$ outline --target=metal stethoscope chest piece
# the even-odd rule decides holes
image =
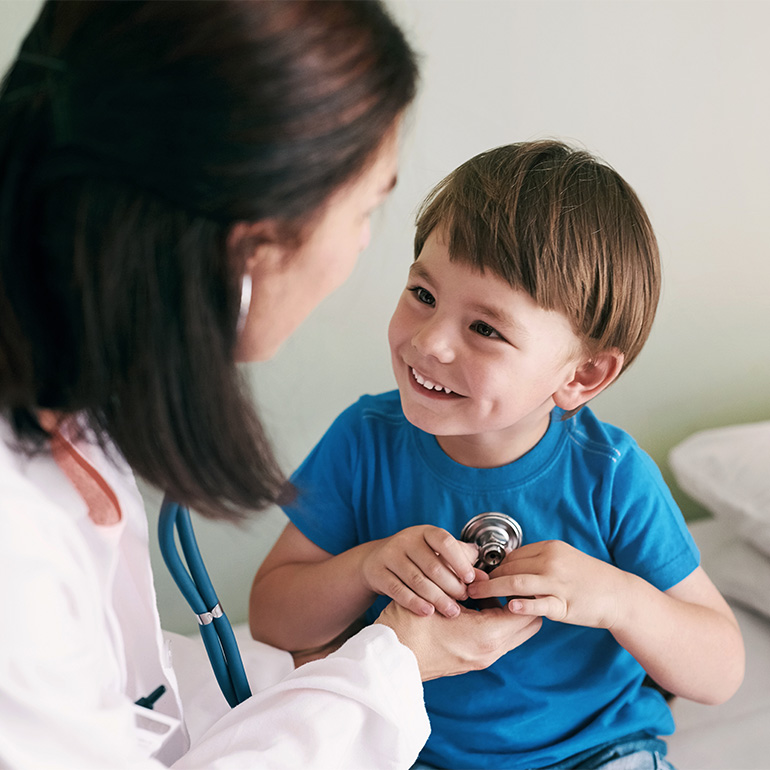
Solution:
[[[497,512],[486,512],[473,517],[464,527],[461,533],[461,540],[476,544],[479,550],[479,557],[475,567],[489,573],[502,562],[506,555],[521,545],[523,536],[522,529],[518,522],[508,515]]]

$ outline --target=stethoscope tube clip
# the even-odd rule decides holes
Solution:
[[[233,707],[251,696],[251,692],[236,640],[230,623],[219,602],[198,548],[188,509],[167,497],[163,501],[158,523],[159,544],[162,555],[172,576],[196,617],[203,642],[219,685],[227,702]],[[186,568],[177,550],[174,535],[176,529],[182,551],[187,563]]]
[[[199,625],[207,625],[211,623],[216,619],[221,617],[225,614],[222,609],[221,604],[217,603],[210,611],[200,614],[195,613]]]

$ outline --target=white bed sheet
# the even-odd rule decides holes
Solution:
[[[668,738],[669,752],[668,759],[679,770],[770,770],[770,620],[731,602],[743,632],[747,658],[746,676],[737,694],[728,702],[719,706],[704,706],[679,698],[674,701],[672,708],[677,726],[676,733]],[[701,550],[703,566],[708,573],[710,559],[734,537],[727,524],[720,520],[706,520],[693,523],[690,528]]]

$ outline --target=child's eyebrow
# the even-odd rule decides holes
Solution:
[[[410,279],[420,278],[424,280],[430,281],[431,277],[427,269],[419,262],[415,261],[411,265],[409,269],[409,275]]]
[[[516,321],[512,316],[503,309],[481,304],[476,304],[472,306],[471,310],[492,319],[494,325],[512,329],[522,336],[529,336],[526,328],[521,323]]]

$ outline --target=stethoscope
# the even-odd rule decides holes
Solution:
[[[475,567],[488,573],[497,567],[510,552],[518,548],[523,543],[523,533],[520,524],[509,515],[498,512],[485,512],[474,517],[466,523],[461,533],[460,539],[465,542],[475,543],[480,551]]]
[[[158,525],[159,544],[162,556],[174,580],[196,616],[203,641],[217,681],[229,705],[233,707],[249,698],[251,692],[236,639],[231,625],[222,608],[202,559],[193,530],[189,510],[165,496],[161,508]],[[235,333],[240,336],[245,324],[251,303],[252,289],[252,279],[248,272],[242,276],[240,305]],[[185,566],[177,550],[174,536],[175,528],[189,571]]]
[[[166,496],[162,504],[158,525],[159,544],[162,556],[175,582],[196,616],[203,641],[216,678],[225,698],[230,706],[234,707],[251,696],[251,692],[236,639],[231,625],[221,606],[202,559],[195,537],[188,509],[172,501]],[[189,569],[185,567],[177,550],[174,536],[175,528]]]
[[[250,697],[251,693],[236,639],[230,623],[220,604],[202,559],[195,537],[188,509],[165,497],[162,505],[158,525],[160,551],[171,574],[196,616],[203,641],[218,683],[229,705],[233,707]],[[479,556],[475,566],[488,573],[499,565],[508,553],[522,544],[522,528],[511,516],[497,512],[485,512],[474,517],[463,527],[460,540],[477,544]],[[189,571],[184,565],[176,547],[174,534],[175,528]]]

